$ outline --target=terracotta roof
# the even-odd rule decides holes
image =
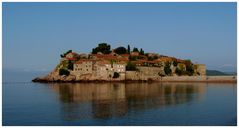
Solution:
[[[148,53],[148,56],[157,56],[159,54],[155,53]]]
[[[88,55],[86,53],[83,53],[79,54],[80,56],[84,55]]]
[[[149,61],[145,60],[138,60],[136,61],[130,61],[133,63],[138,64],[142,64]]]
[[[152,61],[156,62],[162,62],[162,60],[160,59],[157,59]]]
[[[73,54],[78,54],[75,52],[70,52]]]
[[[76,60],[76,58],[71,58],[65,57],[66,59],[71,60]]]
[[[92,54],[92,56],[96,56],[98,58],[111,59],[116,59],[118,57],[108,54],[101,54],[103,55],[97,54]]]
[[[122,62],[118,62],[115,64],[126,64],[126,62],[124,62],[120,61]]]
[[[122,54],[119,56],[123,56],[128,57],[130,55],[128,54]]]
[[[94,60],[88,59],[81,59],[78,61],[74,63],[76,64],[80,64],[84,62],[92,62]]]
[[[117,60],[122,61],[128,61],[130,59],[126,58],[117,58]]]
[[[145,60],[138,60],[136,61],[131,61],[132,63],[137,64],[150,63],[157,63],[162,61],[160,60],[155,60],[151,61]]]
[[[98,65],[102,65],[102,66],[106,64],[110,64],[110,62],[108,61],[98,61],[97,63]]]
[[[164,62],[168,61],[172,61],[174,59],[170,57],[160,57],[159,59]]]
[[[183,63],[185,61],[181,59],[177,59],[177,62],[179,62]]]
[[[147,59],[147,56],[143,55],[138,55],[144,59]]]

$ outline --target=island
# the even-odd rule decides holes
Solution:
[[[135,47],[131,50],[130,45],[126,48],[122,46],[112,49],[110,45],[106,43],[100,43],[97,47],[93,48],[91,54],[81,53],[77,53],[70,50],[60,55],[60,60],[59,64],[55,68],[55,69],[45,76],[39,77],[32,80],[34,82],[134,82],[138,81],[143,82],[150,82],[154,81],[161,82],[236,82],[237,79],[236,76],[206,76],[206,64],[194,64],[191,60],[187,59],[186,60],[154,53],[149,52],[145,53],[143,49],[139,49]]]

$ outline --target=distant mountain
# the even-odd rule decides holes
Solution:
[[[238,73],[232,72],[223,72],[216,70],[206,70],[207,77],[208,76],[221,76],[225,75],[223,76],[230,75],[235,75]]]

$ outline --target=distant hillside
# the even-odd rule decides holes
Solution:
[[[206,70],[207,77],[208,76],[217,76],[230,75],[236,75],[236,73],[227,73],[215,70]]]

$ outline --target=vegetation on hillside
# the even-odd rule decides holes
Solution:
[[[133,64],[129,61],[126,66],[126,71],[137,71],[139,69],[137,69],[135,64]]]
[[[120,54],[126,54],[127,53],[127,49],[121,46],[121,47],[116,48],[114,51],[115,53]]]
[[[168,76],[176,74],[177,76],[187,75],[191,76],[196,74],[201,75],[197,72],[197,66],[192,63],[191,60],[178,60],[177,58],[166,56],[160,55],[156,53],[145,53],[143,49],[142,48],[138,49],[137,47],[133,47],[133,49],[131,52],[131,46],[129,45],[128,44],[127,48],[122,46],[118,47],[113,50],[111,50],[111,46],[109,44],[105,43],[99,43],[98,46],[92,49],[92,54],[109,54],[113,52],[117,54],[111,54],[117,57],[118,55],[125,54],[129,54],[128,60],[126,67],[126,71],[136,71],[138,70],[136,65],[134,64],[136,63],[142,66],[149,66],[162,67],[162,73],[158,74],[161,76],[167,75]],[[77,55],[79,54],[74,54],[73,59],[66,60],[62,60],[60,64],[56,67],[56,70],[63,69],[69,70],[67,71],[73,70],[74,62],[81,59],[82,58],[87,58],[85,56]],[[67,54],[72,52],[72,50],[69,50],[65,53],[61,54],[62,58],[66,57]],[[112,66],[117,60],[110,60]],[[133,52],[139,52],[137,53],[131,53]],[[123,56],[119,56],[119,58],[121,57]],[[88,58],[90,57],[89,55]],[[221,74],[224,75],[226,74]]]
[[[62,68],[59,70],[59,74],[60,76],[64,75],[69,76],[70,72],[66,69]]]
[[[219,76],[232,75],[236,75],[234,74],[230,73],[232,74],[222,72],[217,70],[206,70],[207,77],[208,76]]]
[[[92,49],[92,54],[98,54],[96,53],[100,52],[104,54],[108,54],[111,53],[111,46],[106,43],[101,43],[99,44],[98,45],[98,46]]]
[[[60,55],[62,59],[63,58],[64,58],[67,54],[72,52],[72,50],[68,50],[68,51]]]
[[[120,74],[118,72],[114,72],[113,77],[114,78],[119,78]]]
[[[129,55],[131,51],[130,50],[130,45],[129,44],[127,48],[127,52]]]
[[[172,75],[172,71],[170,67],[170,63],[168,62],[166,62],[164,67],[164,71],[166,75]]]

